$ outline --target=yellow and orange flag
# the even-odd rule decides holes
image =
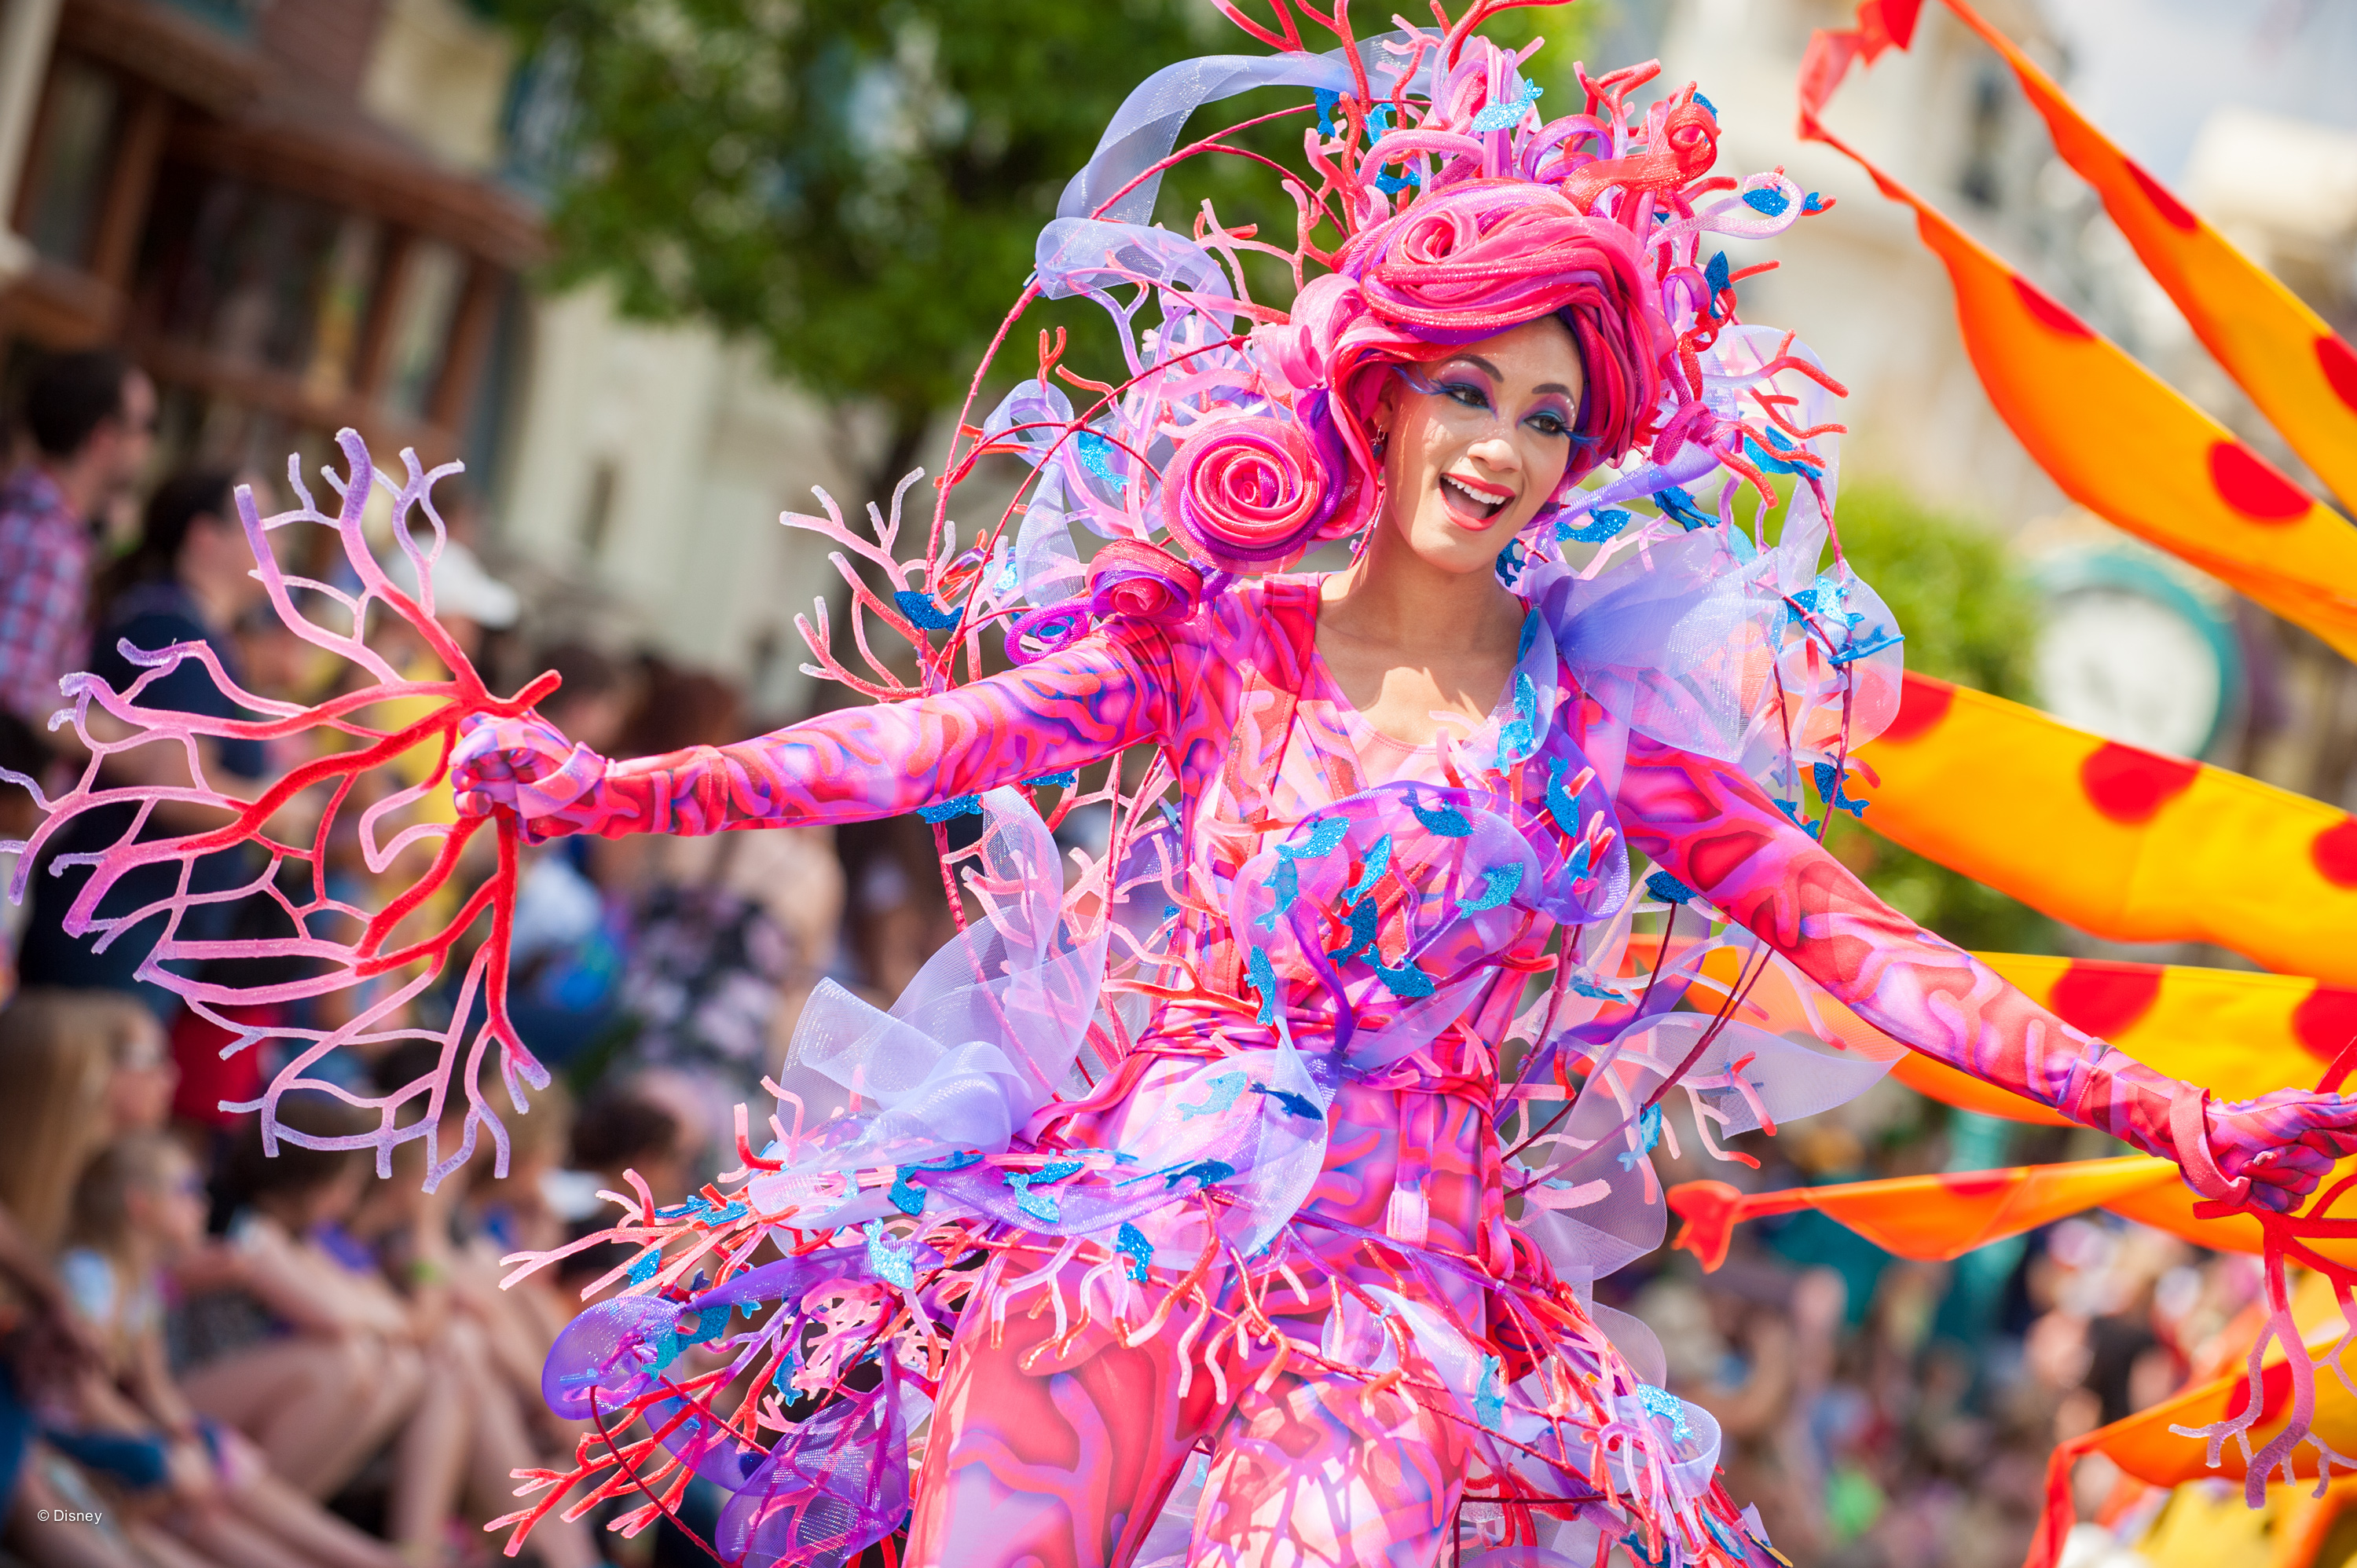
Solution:
[[[2018,703],[1910,673],[1896,722],[1858,753],[1881,780],[1869,812],[1873,827],[1896,843],[1965,873],[2073,926],[2115,941],[2210,941],[2273,970],[2357,987],[2357,818],[2326,804],[2222,769],[2101,739]],[[2313,1022],[2335,1048],[2357,1031],[2357,1015]]]
[[[2266,974],[1982,955],[2049,1008],[2161,1070],[2235,1097],[2345,1077],[2357,1020],[2357,827],[2349,813],[2202,765],[2109,743],[1998,699],[1910,675],[1898,723],[1861,754],[1878,778],[1875,825],[1896,841],[2095,934],[2119,940],[2212,941],[2279,972]],[[1965,348],[1999,415],[2062,489],[2098,516],[2200,568],[2357,659],[2357,529],[1824,126],[1822,112],[1851,66],[1910,45],[1922,0],[1862,0],[1855,27],[1815,35],[1800,75],[1801,134],[1841,150],[1915,215],[1919,233],[1950,274]],[[2212,352],[2326,487],[2357,503],[2357,351],[2095,129],[2037,66],[1962,0],[1943,3],[2010,66],[2065,161],[2094,188],[2120,231]],[[2266,1252],[2277,1292],[2285,1247],[2342,1277],[2357,1263],[2357,1224],[2310,1218],[2268,1234],[2251,1215],[2207,1214],[2165,1161],[2128,1158],[1746,1195],[1717,1183],[1687,1184],[1670,1196],[1687,1223],[1680,1240],[1715,1263],[1740,1219],[1813,1208],[1903,1255],[1938,1259],[2097,1205],[2214,1247]],[[2154,1486],[2214,1474],[2203,1447],[2179,1434],[2245,1411],[2266,1415],[2248,1434],[2262,1444],[2302,1409],[2313,1436],[2344,1454],[2357,1444],[2357,1394],[2334,1366],[2316,1376],[2278,1340],[2261,1363],[2057,1450],[2034,1564],[2055,1562],[2071,1519],[2070,1465],[2095,1450]],[[2053,1113],[1923,1058],[1907,1057],[1893,1070],[1922,1091],[1975,1111],[2047,1122]],[[2311,1300],[2298,1320],[2312,1349],[2330,1351],[2347,1326]],[[1819,1003],[1824,1033],[1849,1041],[1863,1022]],[[2219,1457],[2239,1474],[2242,1451],[2230,1443]]]

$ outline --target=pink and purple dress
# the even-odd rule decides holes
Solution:
[[[1017,671],[937,696],[834,714],[738,745],[569,772],[523,794],[530,832],[694,832],[897,814],[980,812],[985,919],[939,955],[888,1015],[833,989],[813,1001],[780,1079],[793,1121],[726,1197],[683,1218],[726,1240],[772,1230],[808,1250],[698,1293],[630,1296],[586,1313],[550,1362],[549,1395],[567,1414],[643,1402],[688,1339],[728,1334],[714,1309],[779,1299],[799,1307],[721,1344],[791,1394],[832,1399],[765,1451],[682,1401],[667,1441],[732,1493],[717,1546],[764,1561],[831,1561],[908,1519],[908,1552],[922,1563],[1429,1563],[1445,1544],[1585,1563],[1619,1540],[1650,1562],[1770,1562],[1757,1520],[1717,1488],[1712,1419],[1663,1390],[1660,1349],[1641,1325],[1591,1303],[1592,1282],[1659,1244],[1663,1213],[1650,1157],[1677,1086],[1705,1143],[1828,1107],[1872,1083],[1889,1061],[1782,1038],[1687,1002],[1683,985],[1622,986],[1633,849],[1655,862],[1652,891],[1721,913],[1757,961],[1783,961],[1900,1040],[2150,1147],[2169,1147],[2169,1088],[2045,1013],[1968,955],[1890,912],[1736,767],[1652,739],[1591,693],[1627,686],[1595,659],[1629,593],[1534,571],[1518,668],[1486,725],[1417,749],[1370,730],[1315,656],[1318,578],[1239,585],[1178,625],[1124,620]],[[1053,843],[1017,786],[1150,746],[1178,788],[1102,886],[1068,899]],[[1708,592],[1659,624],[1690,623]]]

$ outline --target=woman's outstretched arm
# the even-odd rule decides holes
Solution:
[[[2287,1090],[2247,1102],[2210,1102],[2206,1091],[2160,1074],[2064,1023],[1971,955],[1892,910],[1733,768],[1633,737],[1619,801],[1630,843],[1792,960],[1803,972],[1878,1027],[1910,1047],[2179,1164],[2205,1197],[2241,1196],[2268,1208],[2287,1208],[2357,1144],[2357,1101]]]
[[[1174,676],[1169,644],[1159,633],[1117,627],[1017,670],[936,695],[842,710],[742,742],[614,763],[572,743],[537,718],[478,722],[454,752],[450,772],[462,812],[512,811],[533,841],[571,833],[701,835],[735,828],[873,820],[1077,767],[1172,731]]]

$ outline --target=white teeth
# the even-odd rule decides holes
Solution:
[[[1482,493],[1475,490],[1454,476],[1444,474],[1442,478],[1480,506],[1492,509],[1501,508],[1508,499]]]

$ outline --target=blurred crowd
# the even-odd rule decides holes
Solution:
[[[1733,1495],[1756,1500],[1780,1550],[1806,1568],[2014,1568],[2024,1561],[2047,1496],[2049,1457],[2059,1444],[2149,1408],[2241,1364],[2265,1318],[2258,1259],[2213,1253],[2097,1209],[1943,1263],[1900,1260],[1814,1211],[1743,1224],[1726,1264],[1706,1274],[1688,1253],[1666,1250],[1598,1285],[1598,1301],[1642,1320],[1660,1340],[1667,1386],[1709,1411],[1724,1429],[1726,1482]],[[2016,1126],[1944,1109],[1888,1082],[1849,1106],[1731,1146],[1762,1165],[1740,1184],[1760,1190],[2109,1155],[2121,1151],[2093,1133]],[[2098,1454],[2078,1460],[2067,1481],[2078,1521],[2062,1568],[2205,1568],[2208,1564],[2341,1565],[2357,1552],[2357,1537],[2320,1518],[2310,1551],[2286,1556],[2276,1510],[2247,1510],[2239,1481],[2204,1481],[2170,1490],[2147,1487]],[[1656,1156],[1664,1182],[1729,1179],[1729,1166],[1689,1153]]]
[[[633,1172],[657,1204],[679,1203],[733,1161],[735,1106],[762,1102],[805,998],[823,979],[888,1003],[948,934],[931,832],[914,821],[687,839],[566,840],[528,853],[514,907],[512,1012],[521,1035],[557,1079],[511,1128],[506,1175],[482,1152],[426,1193],[423,1144],[402,1144],[382,1179],[367,1152],[264,1145],[251,1103],[286,1059],[270,1027],[333,1028],[363,999],[248,1015],[228,1031],[138,975],[152,924],[98,951],[63,929],[91,848],[220,819],[160,806],[150,822],[90,819],[48,845],[0,935],[0,1473],[8,1492],[5,1551],[36,1564],[165,1568],[489,1562],[483,1521],[515,1509],[513,1469],[568,1466],[578,1434],[547,1412],[539,1371],[554,1335],[629,1251],[591,1248],[502,1291],[503,1259],[601,1230]],[[1598,1286],[1598,1305],[1639,1317],[1661,1342],[1660,1378],[1719,1420],[1731,1492],[1755,1500],[1787,1557],[1810,1568],[2011,1568],[2026,1550],[2055,1444],[2146,1407],[2225,1365],[2251,1341],[2257,1268],[2097,1215],[1938,1265],[1900,1262],[1817,1215],[1746,1226],[1729,1264],[1708,1275],[1669,1249]],[[338,688],[264,602],[231,492],[254,478],[210,467],[152,476],[153,389],[123,359],[100,351],[57,359],[32,375],[0,498],[0,767],[55,791],[90,761],[72,725],[52,729],[61,674],[88,668],[119,690],[142,673],[133,650],[201,641],[229,678],[264,700],[315,703]],[[478,556],[473,503],[444,490],[449,543],[431,568],[439,619],[500,690],[548,668],[564,678],[544,715],[599,752],[631,757],[735,740],[769,725],[724,678],[584,640],[533,643],[519,598]],[[2064,1151],[1886,1088],[1840,1112],[1744,1145],[1773,1186],[2065,1158]],[[2079,1465],[2073,1568],[2243,1561],[2218,1532],[2258,1528],[2192,1488],[2155,1493],[2095,1458]],[[442,986],[314,1069],[361,1097],[396,1094],[438,1070],[437,1029],[468,1004]],[[529,1550],[551,1568],[702,1560],[668,1525],[628,1542],[597,1529],[606,1511],[543,1524]],[[206,777],[253,788],[305,760],[276,742],[218,741],[196,748]],[[344,1098],[311,1092],[281,1102],[281,1122],[310,1139],[365,1132],[373,1121]],[[235,705],[193,665],[148,687],[150,704],[231,717]],[[105,759],[107,779],[188,783],[188,750],[150,746]],[[349,833],[328,835],[320,874],[339,897],[368,908],[366,871]],[[389,666],[431,677],[431,651],[389,617],[370,638]],[[39,818],[27,789],[0,781],[0,840],[22,838]],[[245,900],[198,908],[216,936],[260,936]],[[222,856],[198,865],[194,886],[234,887],[253,873]],[[59,1509],[101,1517],[91,1530],[39,1529]],[[129,877],[119,908],[172,891]],[[431,789],[395,823],[448,809]],[[1665,1160],[1665,1181],[1726,1176]]]
[[[762,1099],[810,990],[823,978],[888,1002],[949,933],[931,832],[917,822],[677,840],[566,842],[527,852],[516,895],[511,1001],[519,1033],[556,1078],[510,1126],[507,1174],[495,1176],[490,1145],[426,1194],[424,1143],[401,1144],[382,1180],[368,1150],[264,1149],[253,1103],[290,1056],[270,1026],[329,1030],[381,995],[242,1011],[228,1030],[139,975],[161,919],[135,926],[102,951],[65,925],[88,873],[70,858],[116,841],[218,824],[218,811],[166,804],[147,822],[92,812],[43,846],[22,903],[0,908],[0,1482],[9,1485],[3,1560],[112,1568],[490,1562],[499,1544],[481,1525],[518,1508],[511,1470],[570,1464],[577,1433],[549,1417],[538,1388],[548,1344],[622,1249],[589,1249],[504,1291],[502,1258],[602,1230],[634,1172],[659,1204],[676,1204],[733,1161],[734,1107]],[[153,473],[154,390],[123,358],[99,350],[49,360],[27,378],[0,491],[0,841],[23,839],[41,820],[29,781],[54,798],[91,763],[83,738],[120,738],[97,714],[52,728],[61,675],[87,669],[120,691],[143,674],[134,651],[202,642],[230,684],[273,703],[317,703],[352,678],[288,633],[266,600],[233,495],[250,485],[264,514],[290,502],[259,477],[212,467]],[[767,726],[726,679],[587,640],[532,641],[519,597],[478,554],[476,502],[449,482],[436,490],[449,542],[430,567],[438,619],[496,688],[553,668],[564,680],[544,715],[606,755],[629,757],[737,739]],[[310,1071],[361,1099],[394,1095],[436,1074],[465,954],[430,988]],[[100,779],[252,791],[317,754],[317,741],[200,740],[108,754]],[[370,876],[351,823],[434,762],[417,753],[360,785],[328,837],[320,874],[329,896],[370,910],[424,863]],[[550,1566],[701,1560],[669,1526],[626,1542],[597,1530],[603,1516],[537,1526],[527,1553]],[[366,1133],[377,1119],[330,1092],[282,1100],[279,1121],[309,1138]],[[145,687],[147,706],[249,717],[193,662]],[[192,907],[183,937],[274,936],[265,899]],[[444,674],[405,622],[377,617],[369,646],[405,677]],[[254,865],[224,854],[198,863],[191,891],[243,886]],[[173,891],[171,872],[131,875],[102,913]],[[413,807],[392,801],[382,836],[450,810],[434,789]],[[305,839],[319,808],[298,796],[274,831]],[[417,567],[379,540],[394,581],[414,593]],[[99,1516],[95,1529],[39,1529],[59,1511]],[[488,855],[460,865],[461,892],[490,875]],[[457,1101],[441,1131],[443,1151],[458,1144]],[[265,961],[247,961],[236,982],[266,983]],[[283,562],[297,575],[335,563]]]

